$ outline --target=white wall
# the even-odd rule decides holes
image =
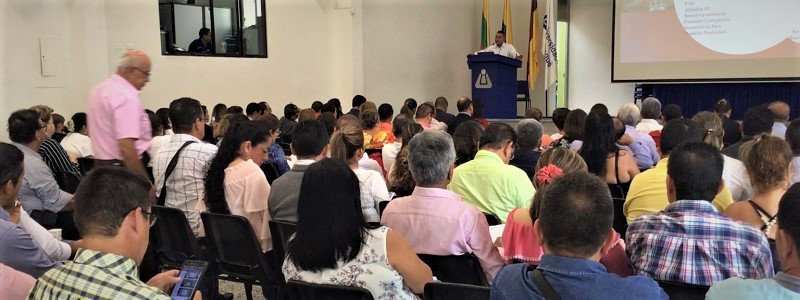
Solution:
[[[569,64],[568,69],[569,82],[568,91],[568,105],[570,109],[583,109],[588,111],[596,102],[607,104],[611,115],[615,115],[617,110],[624,104],[633,101],[634,84],[611,83],[610,77],[612,42],[612,10],[613,2],[606,0],[572,0],[570,6]]]

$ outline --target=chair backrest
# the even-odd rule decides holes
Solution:
[[[500,225],[501,223],[501,222],[498,217],[492,214],[486,213],[484,213],[485,216],[488,224],[489,226]]]
[[[79,167],[80,167],[82,174],[85,174],[92,170],[94,165],[94,159],[92,158],[87,158],[83,157],[85,158],[79,158],[77,159]]]
[[[189,223],[183,211],[176,208],[152,205],[152,212],[158,218],[151,231],[155,245],[155,252],[162,265],[174,268],[180,268],[185,260],[205,260],[200,254],[200,248]]]
[[[286,255],[286,251],[288,248],[288,243],[289,239],[296,231],[296,224],[293,223],[271,220],[269,222],[269,228],[273,239],[273,254],[274,252],[276,270],[275,274],[276,280],[279,284],[285,282],[280,266],[282,266]]]
[[[625,198],[612,198],[612,202],[614,211],[614,216],[612,226],[615,231],[619,233],[624,239],[627,229],[628,225],[627,223],[627,219],[624,213],[624,208]]]
[[[265,163],[260,166],[261,169],[265,175],[269,183],[272,184],[276,179],[280,177],[280,175],[277,169],[273,164],[269,163]]]
[[[486,300],[490,299],[490,288],[488,287],[462,284],[441,282],[430,282],[425,285],[424,290],[424,300],[449,300],[453,299],[466,300]]]
[[[240,280],[264,281],[271,277],[268,273],[266,259],[262,251],[260,243],[247,219],[241,216],[202,212],[201,217],[206,233],[206,242],[211,265],[217,274],[224,274]]]
[[[433,274],[439,280],[445,282],[467,284],[481,286],[489,286],[486,278],[478,259],[472,254],[441,256],[422,254],[418,254],[418,257],[431,268]]]
[[[69,172],[58,172],[54,174],[57,183],[60,189],[68,193],[73,194],[76,192],[77,188],[80,183],[81,179],[77,174]]]
[[[517,81],[517,85],[516,94],[519,98],[520,94],[525,96],[524,100],[529,98],[529,88],[528,81]]]
[[[769,238],[768,241],[772,255],[773,264],[774,270],[776,273],[780,271],[782,271],[782,265],[777,251],[777,247],[776,240],[774,239]]]
[[[382,218],[383,211],[385,210],[389,203],[389,201],[380,201],[378,205],[379,210],[379,214]]]
[[[657,281],[659,285],[669,297],[671,299],[691,300],[698,299],[705,299],[705,296],[708,291],[710,287],[708,286],[702,286],[683,283],[672,282],[666,281]]]
[[[287,284],[285,291],[286,298],[292,300],[325,300],[329,299],[360,300],[370,300],[374,299],[370,291],[363,288],[347,286],[342,286],[322,284],[316,284],[291,280]]]

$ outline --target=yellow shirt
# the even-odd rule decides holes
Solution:
[[[667,196],[666,180],[667,176],[667,157],[659,161],[657,165],[653,168],[637,175],[632,182],[623,209],[629,223],[640,215],[654,213],[663,210],[669,204]],[[727,187],[724,187],[722,191],[713,199],[712,203],[719,212],[723,212],[727,206],[733,203],[732,196]]]

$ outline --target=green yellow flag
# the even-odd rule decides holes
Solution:
[[[529,38],[527,78],[530,90],[534,89],[540,68],[539,55],[537,44],[537,32],[539,21],[539,16],[537,0],[532,0],[529,33]]]
[[[504,10],[502,22],[502,30],[505,34],[506,38],[506,43],[513,44],[512,38],[511,17],[511,9],[510,0],[504,0]]]
[[[490,43],[489,42],[489,5],[488,0],[483,0],[483,8],[481,28],[481,49],[484,49],[488,47]]]

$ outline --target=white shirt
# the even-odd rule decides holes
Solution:
[[[747,200],[753,197],[754,193],[746,168],[742,162],[738,160],[725,155],[723,155],[724,161],[724,166],[722,176],[726,186],[730,190],[733,201],[742,201]]]
[[[76,158],[82,158],[89,157],[93,156],[93,152],[91,143],[91,139],[87,136],[79,133],[73,132],[66,135],[62,140],[60,144],[68,153],[74,154]]]
[[[515,59],[519,55],[517,51],[513,45],[507,43],[503,43],[499,48],[496,44],[493,44],[489,46],[485,49],[480,52],[492,52],[496,54],[504,56]]]
[[[388,173],[391,167],[395,162],[397,156],[401,148],[402,144],[401,142],[396,142],[392,143],[386,143],[382,149],[382,158],[384,166],[384,170]]]
[[[636,131],[641,133],[648,134],[653,131],[659,131],[663,129],[663,126],[659,124],[657,120],[651,119],[642,119],[640,123],[636,126]]]
[[[63,261],[68,260],[71,254],[71,249],[69,245],[64,242],[58,240],[47,230],[29,216],[28,213],[21,209],[20,212],[20,221],[19,226],[25,230],[31,237],[36,245],[45,252],[50,259],[57,261]]]
[[[187,141],[194,141],[195,143],[188,145],[181,153],[176,166],[166,184],[167,192],[165,202],[165,206],[179,209],[184,212],[195,235],[200,235],[200,215],[196,208],[198,201],[204,193],[204,178],[218,149],[215,145],[204,143],[195,137],[187,134],[175,134],[167,137],[171,139],[155,155],[152,160],[156,191],[156,195],[160,194],[161,188],[164,184],[164,178],[167,167],[179,148]]]
[[[800,182],[800,156],[797,156],[792,159],[792,171],[791,184],[795,183]]]
[[[156,136],[152,138],[150,147],[149,147],[147,151],[150,156],[154,157],[156,153],[160,150],[160,148],[167,144],[168,144],[171,139],[172,135],[163,135],[161,136]],[[150,166],[152,166],[152,161],[151,159]]]
[[[787,128],[787,127],[784,123],[780,122],[774,122],[771,133],[772,136],[778,137],[782,139],[785,139],[785,135]]]
[[[388,193],[388,189],[381,173],[371,170],[364,169],[360,168],[353,170],[359,180],[360,186],[360,196],[362,211],[367,222],[380,222],[380,216],[378,212],[378,204],[382,201],[388,201],[391,199]]]
[[[363,156],[359,161],[358,164],[359,168],[367,170],[371,170],[377,172],[381,177],[382,180],[383,178],[383,172],[378,162],[368,157],[368,156],[365,152]]]

